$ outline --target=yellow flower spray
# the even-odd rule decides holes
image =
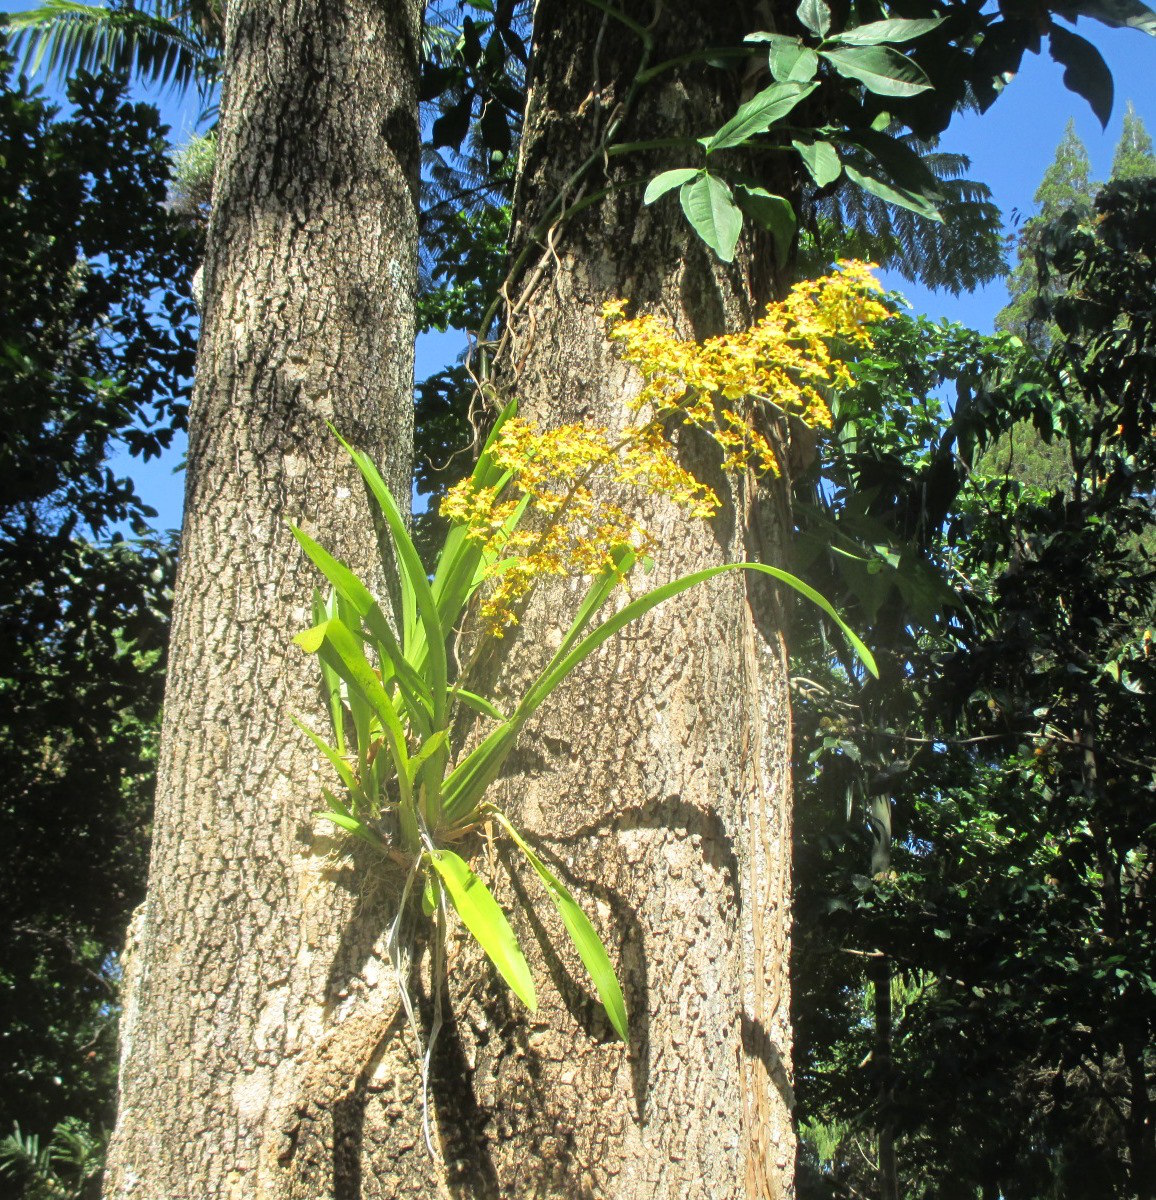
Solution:
[[[850,382],[843,354],[871,346],[870,326],[888,316],[870,265],[850,260],[828,275],[796,285],[784,300],[769,305],[764,317],[745,332],[698,341],[679,339],[667,321],[649,314],[627,319],[625,300],[610,301],[602,312],[621,359],[638,367],[645,383],[630,405],[630,421],[621,433],[577,423],[544,430],[522,417],[507,420],[493,450],[494,462],[511,475],[505,486],[478,490],[469,478],[451,488],[441,504],[441,516],[464,527],[468,538],[483,544],[493,564],[481,604],[481,618],[495,636],[517,621],[519,608],[542,576],[596,575],[612,564],[611,549],[629,544],[642,556],[654,549],[655,537],[639,518],[602,495],[620,495],[623,487],[667,498],[693,517],[708,518],[718,509],[718,496],[676,461],[670,435],[682,424],[706,430],[722,449],[724,470],[780,474],[780,467],[767,432],[776,417],[791,413],[812,427],[829,428],[832,419],[824,395]]]

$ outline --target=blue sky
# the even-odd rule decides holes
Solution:
[[[1103,131],[1086,102],[1063,87],[1061,68],[1045,54],[1025,56],[1022,70],[985,115],[967,114],[958,118],[942,138],[942,149],[967,155],[971,160],[970,177],[987,182],[1010,230],[1033,213],[1033,196],[1071,117],[1088,150],[1094,179],[1107,178],[1126,103],[1130,99],[1151,134],[1156,135],[1156,39],[1132,30],[1114,30],[1084,19],[1076,29],[1099,48],[1115,77],[1115,103],[1108,129]],[[996,313],[1007,300],[1002,280],[960,298],[928,291],[895,278],[887,281],[908,296],[917,312],[964,322],[982,331],[990,331]],[[132,476],[145,499],[159,511],[158,524],[163,528],[179,526],[183,481],[172,469],[183,453],[183,446],[161,462],[142,464],[125,457],[114,464],[116,469]],[[464,349],[462,336],[430,334],[418,340],[416,374],[419,379],[439,369]],[[177,145],[194,132],[199,106],[194,96],[178,104],[171,95],[156,98]],[[33,7],[31,0],[10,0],[5,7],[13,12]]]

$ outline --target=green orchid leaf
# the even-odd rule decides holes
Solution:
[[[451,698],[460,700],[469,707],[480,713],[499,721],[504,721],[508,718],[490,701],[484,697],[459,686],[455,686],[450,689]]]
[[[494,816],[503,826],[541,880],[589,974],[613,1028],[624,1043],[629,1041],[628,1019],[622,990],[604,945],[589,919],[568,890],[500,812],[493,810]]]
[[[504,912],[488,888],[459,856],[448,850],[437,850],[430,855],[429,860],[445,887],[446,895],[466,926],[495,966],[502,977],[532,1013],[537,1009],[536,993],[529,968],[516,936]]]
[[[841,630],[868,671],[877,677],[878,673],[873,657],[867,647],[823,596],[797,577],[779,568],[759,563],[728,563],[709,568],[678,578],[647,593],[628,604],[589,634],[562,659],[551,664],[526,694],[514,718],[525,713],[524,719],[538,708],[564,678],[592,653],[624,627],[667,600],[705,581],[732,570],[749,570],[769,575],[798,592],[822,610]]]
[[[436,603],[419,554],[409,535],[404,518],[383,478],[367,455],[357,450],[337,435],[361,473],[386,522],[395,552],[399,575],[405,593],[411,596],[417,616],[416,620],[407,614],[403,619],[406,657],[417,671],[428,664],[428,685],[432,695],[434,727],[440,727],[444,724],[447,696],[446,631],[442,624]]]
[[[382,652],[392,668],[405,699],[408,714],[421,733],[428,731],[433,702],[431,690],[405,657],[389,622],[378,603],[365,585],[348,567],[333,556],[296,525],[290,525],[291,530],[308,557],[318,567],[333,586],[338,595],[346,601],[379,644]]]

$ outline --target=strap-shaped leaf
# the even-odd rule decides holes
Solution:
[[[335,589],[352,607],[381,647],[392,668],[404,697],[411,720],[423,734],[427,732],[432,708],[432,696],[430,688],[407,660],[387,619],[369,589],[348,567],[333,556],[296,525],[291,525],[291,530],[308,557],[319,568]]]
[[[359,469],[388,526],[395,552],[403,589],[412,595],[423,636],[419,640],[416,627],[405,634],[413,640],[412,651],[409,641],[405,646],[406,656],[415,668],[420,670],[424,662],[428,660],[428,680],[433,702],[434,727],[440,727],[444,724],[447,696],[446,631],[441,623],[436,602],[419,555],[409,535],[404,518],[386,483],[369,457],[337,436]]]
[[[323,794],[330,807],[327,811],[315,813],[315,817],[324,819],[352,834],[379,851],[387,848],[386,843],[368,827],[356,818],[341,810],[339,803],[331,793],[323,789]]]
[[[325,663],[318,659],[322,679],[323,695],[329,715],[338,753],[344,755],[346,751],[345,726],[345,712],[340,677]],[[313,593],[312,616],[314,625],[319,625],[337,612],[332,594],[327,602],[323,600],[318,589],[314,588]]]
[[[498,776],[505,761],[513,749],[519,732],[529,714],[516,713],[504,723],[494,730],[447,775],[442,785],[442,810],[450,820],[456,822],[465,820],[476,808],[488,787]]]
[[[451,698],[460,700],[469,707],[482,714],[504,722],[508,718],[493,703],[484,697],[459,686],[455,686],[450,689]]]
[[[610,550],[611,564],[593,580],[582,603],[558,649],[546,668],[547,672],[557,663],[563,659],[585,630],[593,618],[625,575],[630,572],[637,560],[637,553],[629,545],[622,545]]]
[[[629,1042],[628,1018],[622,991],[605,947],[589,919],[568,890],[500,812],[492,810],[494,816],[504,827],[540,878],[589,974],[609,1019],[622,1041]]]
[[[295,724],[309,737],[316,747],[334,768],[342,782],[353,798],[356,804],[367,806],[366,798],[348,762],[332,747],[300,720],[293,718]]]
[[[838,626],[870,673],[877,676],[877,667],[869,650],[822,595],[797,577],[779,568],[759,563],[728,563],[709,568],[678,578],[647,593],[628,604],[589,634],[560,661],[547,668],[528,692],[515,715],[515,720],[524,713],[526,718],[540,706],[560,682],[587,657],[624,627],[667,600],[711,578],[733,570],[749,570],[769,575],[798,592],[826,613]]]
[[[431,586],[443,627],[448,631],[454,627],[476,584],[477,566],[483,555],[482,544],[468,538],[464,526],[455,526],[449,532],[439,556]],[[500,490],[512,474],[493,462],[493,450],[504,424],[517,413],[517,401],[512,401],[499,414],[471,474],[474,489],[496,487]]]
[[[293,640],[307,653],[322,654],[349,686],[351,694],[359,693],[372,708],[381,722],[386,742],[392,757],[404,799],[408,799],[409,759],[405,741],[405,734],[391,700],[365,657],[361,641],[345,625],[339,618],[334,618],[297,636]]]
[[[430,855],[430,863],[444,884],[447,896],[463,922],[514,992],[532,1012],[537,1010],[536,993],[528,965],[516,936],[503,910],[487,887],[459,856],[449,850],[437,850]]]
[[[704,143],[708,153],[741,145],[757,134],[763,133],[789,113],[807,96],[814,90],[817,83],[774,83],[757,94],[741,106],[732,118]]]

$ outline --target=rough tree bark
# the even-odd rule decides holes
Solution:
[[[314,664],[289,643],[309,622],[309,595],[317,579],[289,535],[288,519],[304,520],[353,565],[369,574],[375,553],[368,512],[351,466],[323,425],[327,419],[381,462],[399,497],[408,496],[411,452],[417,157],[416,77],[421,11],[419,0],[230,0],[219,162],[208,260],[203,331],[191,417],[185,525],[171,650],[148,897],[130,940],[123,1036],[120,1109],[106,1181],[106,1196],[145,1200],[354,1195],[358,1166],[345,1149],[359,1117],[349,1097],[373,1052],[376,1026],[344,1019],[361,990],[358,909],[348,875],[335,873],[327,825],[312,823],[321,777],[315,754],[290,721],[298,713],[323,728]]]
[[[614,643],[545,710],[507,795],[518,818],[586,896],[619,954],[631,1018],[631,1047],[625,1052],[592,1016],[580,964],[538,961],[537,974],[554,981],[527,1032],[527,1055],[480,1059],[474,1085],[486,1104],[516,1111],[520,1134],[492,1146],[500,1195],[771,1199],[793,1192],[788,964],[791,837],[787,673],[780,615],[772,588],[734,574],[680,597]],[[702,337],[750,325],[775,288],[770,247],[745,243],[732,269],[724,268],[691,236],[674,200],[644,209],[638,186],[615,191],[557,237],[540,262],[545,271],[513,323],[512,387],[543,420],[619,425],[640,380],[616,361],[606,339],[600,308],[610,297],[627,297],[635,309],[666,314],[682,336]],[[614,18],[589,7],[542,0],[519,190],[518,225],[525,236],[595,144],[639,65],[640,43]],[[724,501],[713,523],[694,523],[663,505],[652,515],[663,540],[656,580],[726,561],[780,561],[788,514],[785,489],[724,478],[714,446],[686,437],[681,452]],[[641,92],[619,138],[630,141],[710,132],[740,100],[726,74],[699,66],[661,77]],[[759,21],[748,9],[698,0],[678,6],[623,5],[628,14],[653,27],[655,64],[702,45],[735,43]],[[518,655],[531,660],[560,635],[578,596],[561,588],[527,618]],[[643,160],[609,169],[612,185],[676,163]]]
[[[733,575],[677,599],[614,641],[543,710],[499,799],[592,912],[620,966],[632,1023],[629,1049],[614,1041],[575,956],[537,952],[534,925],[550,925],[556,946],[567,944],[533,878],[521,877],[504,895],[540,986],[540,1011],[530,1017],[466,943],[451,947],[450,1019],[440,1036],[430,1097],[445,1165],[435,1168],[420,1146],[417,1112],[404,1104],[404,1061],[395,1048],[375,1135],[385,1140],[368,1150],[382,1197],[442,1189],[452,1197],[765,1200],[794,1194],[788,959],[791,838],[787,667],[777,595],[762,583]],[[513,317],[499,378],[538,419],[619,425],[641,381],[617,361],[606,338],[600,307],[613,296],[668,315],[682,335],[700,337],[751,324],[776,288],[769,246],[745,242],[735,267],[724,268],[689,234],[675,201],[645,209],[638,184],[618,189],[539,241],[510,294],[530,286]],[[596,149],[640,65],[640,42],[616,18],[590,5],[540,0],[515,210],[517,250],[579,165],[594,154],[600,166],[565,198],[571,204],[676,163],[601,158]],[[785,487],[725,479],[713,444],[687,437],[681,450],[725,500],[715,521],[697,525],[659,504],[652,517],[664,540],[658,579],[724,561],[780,561],[789,514]],[[731,75],[701,67],[667,73],[641,93],[619,136],[628,141],[709,132],[740,100]],[[741,6],[696,2],[658,8],[653,63],[705,45],[736,42],[760,20]],[[502,668],[512,695],[557,644],[581,593],[565,584],[535,603]],[[648,4],[626,3],[624,12],[646,24],[656,11]],[[518,897],[532,900],[537,914],[528,919]]]

